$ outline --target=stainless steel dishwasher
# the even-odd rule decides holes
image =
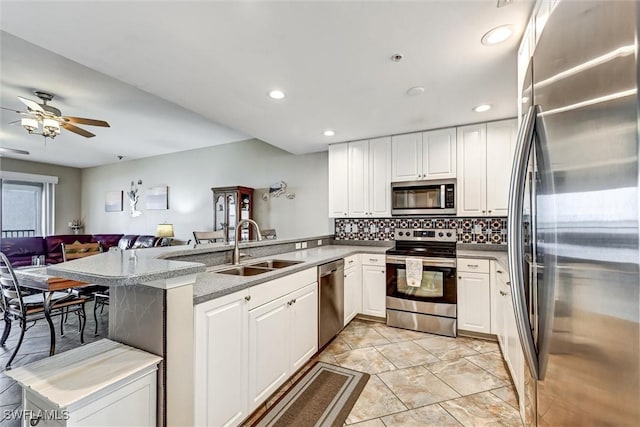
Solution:
[[[343,327],[344,317],[344,260],[342,259],[336,261],[318,266],[318,281],[319,285],[318,308],[318,350],[325,346],[328,342],[338,334]]]

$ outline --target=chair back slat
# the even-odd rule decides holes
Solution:
[[[2,291],[2,306],[3,310],[8,311],[9,309],[10,301],[14,303],[18,303],[18,308],[21,313],[25,314],[25,308],[17,279],[10,262],[4,253],[0,252],[0,287]]]
[[[217,231],[210,231],[202,232],[194,231],[193,234],[196,244],[207,243],[212,243],[218,240],[225,240],[225,234],[224,230],[219,230]]]
[[[85,257],[98,254],[102,252],[102,246],[100,242],[82,243],[77,241],[71,244],[61,243],[62,252],[63,256],[63,261],[67,261],[71,260]]]

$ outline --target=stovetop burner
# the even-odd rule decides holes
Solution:
[[[457,238],[455,229],[396,229],[394,235],[396,243],[394,248],[387,250],[387,255],[399,255],[404,256],[427,257],[456,258],[456,246]]]

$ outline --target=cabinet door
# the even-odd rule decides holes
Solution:
[[[362,271],[359,265],[356,267],[345,269],[344,278],[344,325],[346,326],[356,315],[362,311]]]
[[[447,179],[456,177],[456,128],[450,128],[423,133],[423,142],[422,159],[424,178],[431,179]]]
[[[291,362],[290,374],[301,368],[317,351],[318,339],[318,297],[317,282],[315,282],[291,294],[290,317],[291,338],[290,349],[290,364]]]
[[[195,380],[195,400],[194,404],[196,425],[211,425],[222,426],[239,424],[248,414],[248,378],[247,374],[248,354],[248,314],[246,297],[249,290],[245,290],[213,300],[195,307]]]
[[[493,216],[506,216],[508,212],[508,199],[512,165],[516,142],[517,134],[517,119],[512,119],[487,124],[487,141],[486,160],[487,164],[486,171],[487,175],[486,192],[486,202],[487,214]]]
[[[362,269],[362,313],[367,315],[379,317],[386,317],[386,272],[385,267],[364,265]]]
[[[465,272],[459,274],[457,283],[458,287],[458,299],[457,303],[458,315],[458,328],[464,330],[490,334],[490,292],[489,275],[482,273],[469,273]]]
[[[289,371],[290,317],[288,301],[291,299],[285,296],[249,311],[249,398],[250,412],[254,409],[275,391],[289,376]]]
[[[347,187],[349,166],[348,161],[348,144],[334,144],[329,146],[328,153],[328,176],[329,186],[328,190],[329,202],[329,217],[346,217],[348,214],[348,185]]]
[[[391,181],[396,182],[417,180],[422,178],[422,132],[402,135],[392,136],[392,170]]]
[[[486,124],[458,127],[457,136],[457,198],[458,203],[457,212],[459,216],[484,216],[486,213]]]
[[[349,217],[363,217],[369,215],[369,156],[368,141],[356,141],[348,144],[349,171],[348,188],[348,207]]]
[[[380,138],[369,140],[369,215],[376,217],[389,217],[391,211],[390,206],[391,198],[390,194],[391,172],[391,137]]]

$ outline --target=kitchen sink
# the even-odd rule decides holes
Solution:
[[[272,260],[268,260],[256,263],[249,265],[252,267],[257,267],[274,269],[278,269],[283,268],[302,263],[303,261],[280,260],[274,259],[270,259]]]
[[[214,271],[216,273],[232,275],[243,276],[253,276],[266,273],[275,269],[273,268],[269,268],[253,266],[238,266],[230,268],[224,270]]]

